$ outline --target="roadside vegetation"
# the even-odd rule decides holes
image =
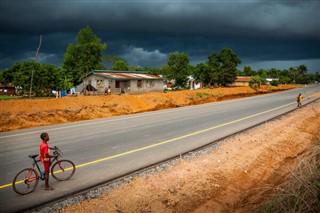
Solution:
[[[312,212],[317,213],[320,209],[320,139],[312,150],[305,154],[306,157],[301,161],[295,170],[291,172],[287,181],[283,184],[278,187],[274,188],[275,195],[269,200],[265,202],[259,207],[258,212],[268,213],[271,212],[275,213],[290,212]]]
[[[15,96],[1,95],[0,96],[0,100],[9,100],[17,98]]]
[[[193,77],[196,83],[202,83],[205,88],[212,87],[222,87],[227,86],[233,83],[237,76],[250,76],[252,79],[251,85],[259,86],[267,84],[267,78],[274,79],[269,83],[274,86],[280,84],[309,84],[317,81],[320,82],[320,73],[308,73],[308,68],[304,65],[282,70],[275,68],[254,70],[249,66],[244,66],[243,70],[238,70],[237,67],[241,63],[241,59],[231,48],[224,48],[219,51],[215,51],[210,54],[205,62],[191,66],[188,53],[182,52],[177,52],[169,54],[167,62],[164,66],[159,68],[147,67],[140,67],[129,63],[118,56],[105,54],[108,45],[100,39],[89,26],[80,30],[76,38],[77,42],[69,44],[65,52],[61,67],[51,64],[42,64],[35,61],[27,61],[17,62],[12,66],[0,72],[0,83],[4,86],[12,85],[18,88],[17,94],[25,95],[31,93],[38,97],[46,97],[52,95],[52,90],[68,90],[78,85],[83,82],[85,76],[93,70],[101,70],[105,69],[121,71],[146,71],[150,74],[164,76],[164,84],[172,83],[172,87],[176,90],[181,90],[188,89],[189,85],[187,84],[189,76]],[[107,64],[112,65],[107,68]],[[33,80],[31,81],[31,75]]]

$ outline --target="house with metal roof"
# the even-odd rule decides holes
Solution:
[[[5,84],[7,85],[0,83],[0,95],[7,95],[11,96],[16,94],[16,89],[11,83]]]
[[[84,87],[89,93],[98,94],[105,94],[109,89],[112,94],[119,94],[124,93],[133,94],[150,92],[159,91],[163,92],[163,78],[158,76],[148,74],[147,72],[122,71],[106,70],[94,70],[87,75],[84,82],[84,85],[80,85],[76,88],[76,92],[80,92],[84,91]]]
[[[232,84],[234,86],[249,86],[251,81],[252,81],[252,78],[247,76],[238,76]]]

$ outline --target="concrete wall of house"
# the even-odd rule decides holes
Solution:
[[[86,78],[85,83],[86,85],[91,84],[97,91],[95,93],[101,94],[105,93],[106,89],[109,87],[110,83],[109,84],[109,79],[100,76],[94,75],[92,75]]]
[[[115,80],[111,79],[108,79],[109,84],[111,92],[111,93],[115,93]]]
[[[163,80],[161,79],[144,79],[142,80],[131,80],[130,83],[130,93],[142,93],[154,91],[163,91]]]
[[[249,86],[249,82],[243,82],[237,81],[236,83],[235,81],[233,85],[238,86]]]
[[[11,95],[9,96],[14,95],[15,95],[15,87],[0,87],[0,95]]]
[[[202,88],[202,84],[200,83],[196,83],[196,81],[192,79],[188,81],[188,85],[190,89],[191,90],[198,89]]]
[[[83,83],[80,84],[75,87],[75,92],[77,93],[81,93],[83,91],[84,87]]]
[[[102,77],[94,75],[90,75],[85,81],[86,85],[90,84],[98,91],[92,92],[90,93],[95,94],[104,94],[107,89],[110,85],[111,93],[112,94],[119,94],[122,90],[126,93],[142,93],[154,91],[163,91],[163,80],[161,79],[153,79],[133,80],[135,79],[129,80],[119,80],[109,79]],[[82,92],[84,87],[82,86],[84,85],[78,85],[76,88],[76,92]]]

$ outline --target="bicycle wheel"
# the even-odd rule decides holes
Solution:
[[[33,169],[31,168],[27,168],[22,170],[15,176],[15,177],[13,181],[12,186],[15,192],[21,195],[24,195],[32,192],[37,187],[39,180],[39,176],[37,172]]]
[[[61,181],[70,179],[74,174],[76,169],[74,164],[72,161],[68,160],[59,160],[58,162],[54,163],[54,164],[51,168],[51,173],[52,177],[56,179],[57,180]]]

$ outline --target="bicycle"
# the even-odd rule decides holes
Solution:
[[[31,168],[26,168],[20,171],[15,177],[12,183],[13,190],[17,193],[21,195],[25,195],[30,193],[34,191],[38,184],[40,180],[45,180],[45,173],[40,168],[38,164],[41,161],[36,159],[40,154],[30,155],[28,157],[33,159],[33,163]],[[75,165],[72,161],[63,159],[64,160],[59,160],[59,157],[62,157],[63,155],[62,151],[55,147],[53,154],[59,156],[54,158],[54,159],[51,163],[51,173],[52,177],[59,181],[67,180],[71,178],[74,174],[76,169]],[[35,166],[39,170],[36,172]],[[38,172],[39,172],[41,176],[39,176]]]

